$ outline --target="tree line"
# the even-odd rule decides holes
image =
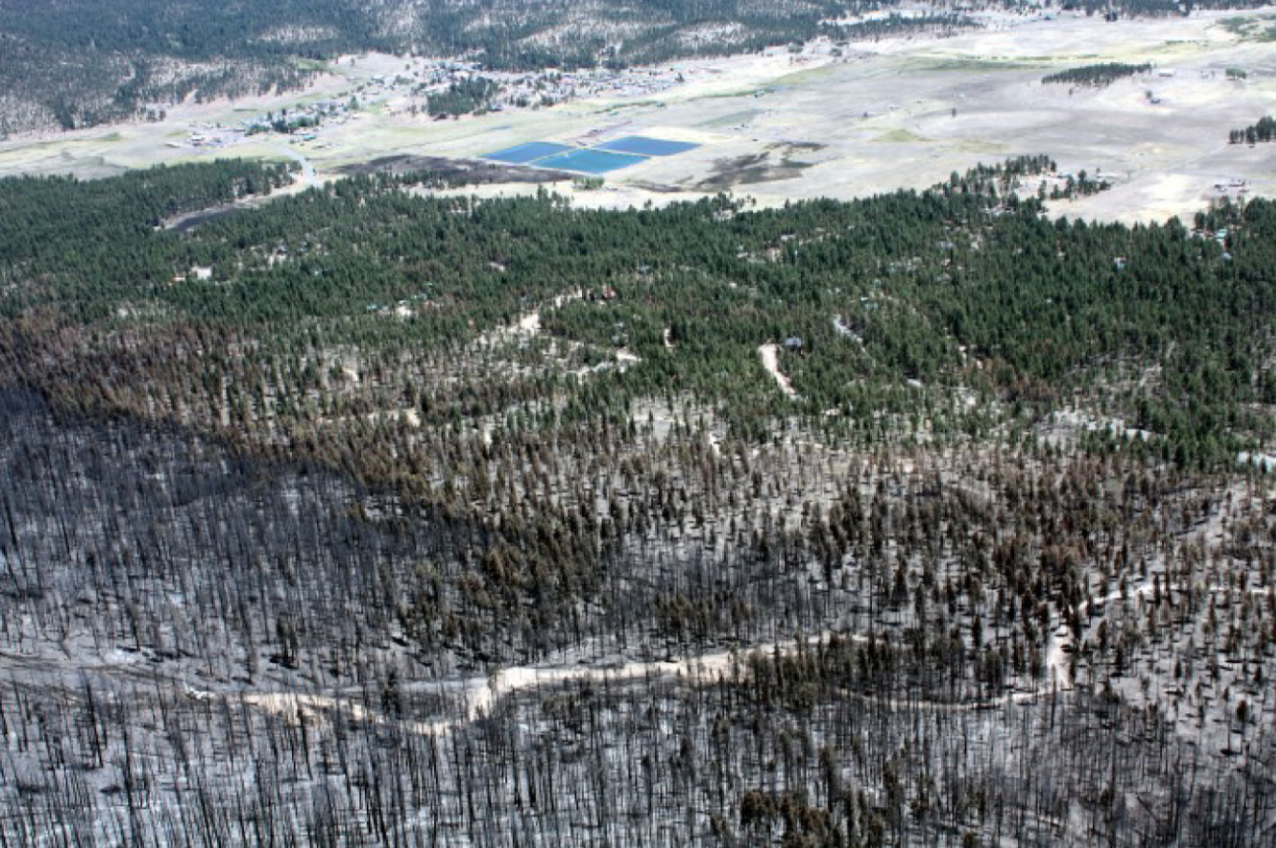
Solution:
[[[1229,132],[1229,143],[1234,144],[1246,143],[1251,145],[1261,142],[1269,142],[1276,138],[1276,118],[1265,116],[1254,124],[1241,129],[1234,129]]]
[[[1152,66],[1148,63],[1136,64],[1109,62],[1073,68],[1050,74],[1042,78],[1042,84],[1063,84],[1096,87],[1106,87],[1119,79],[1149,72]]]

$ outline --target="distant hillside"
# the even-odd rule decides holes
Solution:
[[[370,4],[343,0],[251,0],[227,5],[159,0],[5,0],[0,3],[0,134],[38,127],[80,127],[131,117],[197,92],[206,95],[245,94],[302,84],[309,73],[301,59],[325,59],[344,52],[374,50],[445,55],[471,54],[493,67],[593,66],[597,64],[651,62],[676,56],[739,52],[814,36],[824,20],[868,4],[835,0],[693,0],[642,0],[555,4],[537,0],[487,0],[425,4],[419,0],[376,0]]]
[[[165,106],[197,92],[202,96],[243,95],[303,85],[318,61],[343,53],[373,50],[447,56],[468,55],[493,68],[523,69],[652,63],[687,56],[735,54],[826,35],[838,40],[870,39],[901,31],[969,25],[971,21],[941,7],[924,18],[889,15],[848,24],[839,22],[897,7],[897,0],[593,0],[567,3],[529,0],[291,0],[209,3],[179,0],[0,0],[0,135],[36,128],[76,128],[140,116],[159,117]],[[1172,0],[1121,0],[1111,4],[1088,0],[1067,6],[1109,16],[1183,14],[1183,7]],[[1258,0],[1207,0],[1194,8],[1255,6]],[[1016,8],[1022,0],[1003,0],[986,5]]]

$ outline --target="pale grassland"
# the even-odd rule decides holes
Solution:
[[[1101,171],[1116,184],[1107,193],[1054,207],[1060,213],[1128,221],[1187,216],[1218,195],[1213,186],[1244,181],[1249,196],[1276,193],[1276,171],[1265,151],[1227,144],[1227,131],[1276,110],[1276,43],[1260,39],[1276,16],[1194,12],[1189,18],[1108,22],[1079,15],[1040,20],[997,13],[982,15],[985,28],[944,39],[917,37],[853,43],[836,56],[829,42],[812,44],[798,57],[781,48],[750,56],[676,63],[686,82],[661,93],[592,100],[443,121],[410,115],[396,99],[374,105],[342,125],[326,125],[312,142],[256,137],[210,151],[181,146],[183,137],[212,123],[236,124],[247,116],[325,97],[348,97],[357,85],[379,75],[394,76],[404,58],[366,55],[332,62],[310,92],[174,107],[165,122],[0,141],[0,174],[61,172],[97,176],[152,164],[238,156],[305,158],[321,180],[338,177],[343,166],[398,154],[468,158],[530,140],[587,143],[624,134],[643,133],[698,142],[697,150],[609,174],[604,191],[580,193],[578,202],[604,206],[691,199],[725,164],[787,149],[786,157],[810,167],[783,170],[785,178],[734,187],[764,206],[817,195],[847,198],[900,188],[923,188],[973,165],[1017,154],[1047,153],[1065,170]],[[1109,61],[1153,64],[1155,70],[1099,90],[1040,85],[1041,76],[1059,69]],[[1249,70],[1245,82],[1228,81],[1225,70],[1234,67]],[[482,190],[491,196],[528,190],[497,187]]]

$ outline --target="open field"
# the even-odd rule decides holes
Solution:
[[[184,142],[197,126],[231,125],[255,114],[348,93],[417,62],[381,55],[342,59],[305,94],[176,106],[165,121],[11,139],[0,144],[0,174],[55,173],[101,176],[151,164],[232,156],[294,158],[314,167],[317,180],[339,176],[343,168],[388,155],[473,158],[532,140],[591,145],[638,133],[701,145],[671,157],[656,157],[608,175],[606,190],[581,194],[578,202],[605,207],[694,198],[726,189],[769,206],[808,196],[857,197],[901,187],[923,188],[976,164],[1019,154],[1044,153],[1058,160],[1061,170],[1099,172],[1114,185],[1109,192],[1055,203],[1055,212],[1128,222],[1189,215],[1220,193],[1217,184],[1258,194],[1276,193],[1276,171],[1265,149],[1227,144],[1227,129],[1247,125],[1276,106],[1276,43],[1253,37],[1276,12],[1194,13],[1188,18],[1118,21],[1064,15],[1052,20],[999,13],[979,16],[984,28],[952,38],[912,37],[853,43],[840,50],[828,42],[811,42],[799,56],[778,48],[755,56],[681,62],[660,72],[678,71],[685,81],[655,94],[573,100],[550,108],[516,110],[443,121],[410,114],[391,92],[339,123],[325,124],[311,141],[269,134],[233,139],[213,149],[196,149]],[[1041,84],[1046,73],[1099,62],[1151,63],[1153,70],[1098,89]],[[485,195],[536,191],[534,182],[483,187]],[[1227,79],[1227,68],[1243,68],[1249,77],[1239,82]],[[572,185],[563,182],[553,188],[572,194]]]

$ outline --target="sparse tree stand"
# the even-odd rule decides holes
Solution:
[[[1261,142],[1270,142],[1276,139],[1276,118],[1265,116],[1255,124],[1241,129],[1234,129],[1229,132],[1229,143],[1234,144],[1245,143],[1251,145]]]

